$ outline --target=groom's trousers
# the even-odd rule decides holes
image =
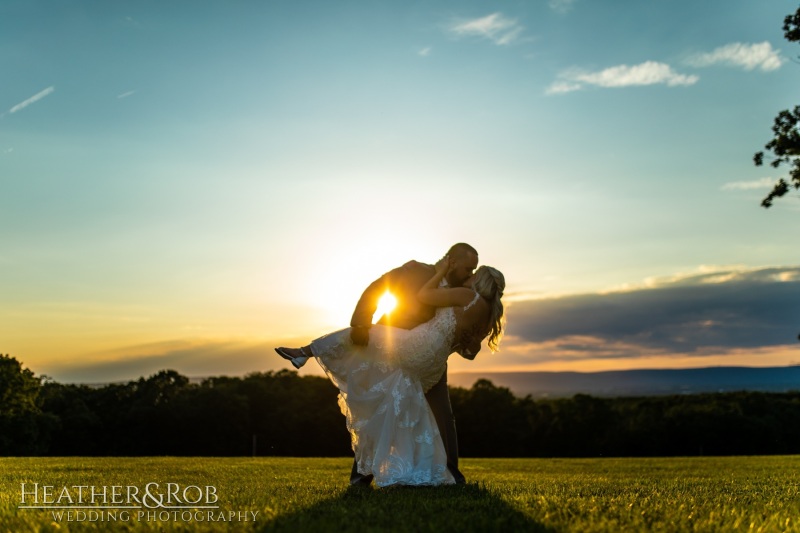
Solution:
[[[465,483],[465,478],[458,468],[458,446],[455,421],[450,401],[447,382],[447,371],[446,369],[441,378],[425,395],[436,420],[444,445],[447,457],[447,467],[455,479],[456,483]],[[360,474],[357,469],[357,464],[354,459],[351,475],[351,485],[369,485],[372,481],[373,476]]]

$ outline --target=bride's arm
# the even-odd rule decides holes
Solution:
[[[469,304],[474,297],[474,291],[463,287],[447,288],[439,288],[439,284],[449,270],[450,266],[450,261],[447,256],[435,264],[436,272],[417,293],[417,299],[421,302],[425,304],[438,307],[464,306]]]

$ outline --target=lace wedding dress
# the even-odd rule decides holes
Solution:
[[[455,483],[448,469],[445,449],[434,417],[425,397],[425,392],[438,382],[446,368],[456,328],[454,307],[438,308],[433,319],[410,330],[379,325],[372,325],[368,347],[355,346],[350,339],[350,329],[344,329],[319,338],[310,344],[313,355],[339,390],[339,405],[346,418],[359,473],[373,475],[377,486],[402,485],[433,485]],[[472,306],[478,298],[477,294],[465,310]]]

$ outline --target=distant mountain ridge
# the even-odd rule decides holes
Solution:
[[[462,372],[448,374],[448,382],[450,386],[469,388],[479,379],[487,379],[497,386],[507,387],[517,396],[550,397],[569,397],[579,393],[597,396],[642,396],[742,391],[785,392],[792,390],[800,390],[800,365],[782,367],[716,367],[685,369],[649,369],[595,372],[520,372],[474,373]]]

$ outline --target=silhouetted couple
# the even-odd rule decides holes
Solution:
[[[350,483],[369,485],[374,477],[377,486],[402,485],[434,485],[465,482],[458,468],[458,448],[455,424],[447,387],[447,359],[454,352],[473,360],[485,338],[490,349],[495,350],[502,334],[504,309],[501,300],[505,286],[504,275],[490,266],[478,267],[478,253],[472,246],[458,242],[434,265],[411,261],[383,275],[365,290],[354,311],[350,327],[321,337],[301,348],[276,348],[279,354],[299,369],[310,357],[314,357],[340,391],[339,404],[346,417],[355,456]],[[391,313],[383,316],[374,326],[371,322],[380,298],[387,291],[396,297],[397,305]]]

